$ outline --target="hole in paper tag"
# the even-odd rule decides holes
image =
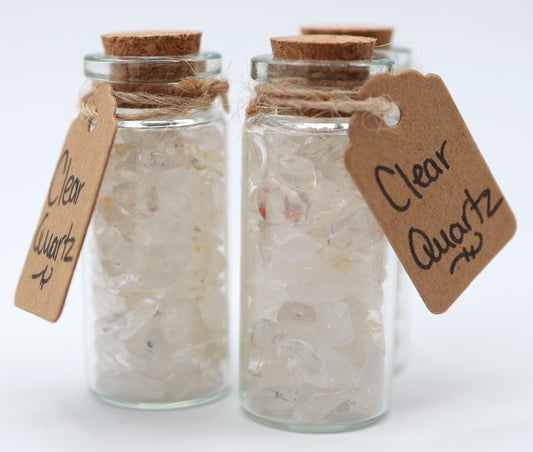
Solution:
[[[401,261],[430,311],[440,313],[445,312],[471,282],[512,237],[516,228],[516,221],[509,207],[442,80],[436,75],[425,76],[409,69],[396,75],[379,74],[368,81],[362,89],[360,99],[383,96],[400,108],[398,112],[386,115],[384,119],[359,113],[352,117],[349,132],[351,143],[345,158],[347,168],[383,229]]]
[[[115,100],[108,84],[101,84],[94,93],[93,102],[98,115],[96,123],[91,127],[87,120],[79,117],[73,121],[69,130],[48,190],[46,194],[44,206],[26,260],[19,282],[15,298],[16,306],[54,323],[60,316],[87,229],[89,224],[117,128],[115,116]]]
[[[384,115],[383,120],[386,126],[392,127],[396,126],[399,122],[401,117],[401,113],[399,108],[396,104],[392,103],[391,102],[391,107],[389,111]]]

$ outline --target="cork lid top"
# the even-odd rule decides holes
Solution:
[[[197,31],[139,31],[135,32],[110,33],[101,36],[106,55],[125,56],[171,56],[196,54],[200,52],[201,32]]]
[[[206,78],[213,77],[221,73],[222,65],[222,57],[218,52],[200,51],[201,31],[135,31],[129,32],[103,34],[101,38],[105,50],[105,54],[98,53],[86,55],[84,59],[84,73],[89,79],[118,84],[128,84],[127,89],[135,90],[139,88],[135,84],[144,83],[143,91],[147,89],[147,84],[162,84],[178,82],[186,78]]]
[[[361,36],[376,38],[376,46],[384,46],[389,45],[392,41],[393,27],[369,26],[306,26],[301,28],[303,35],[312,35],[321,34],[338,35]]]
[[[340,61],[367,60],[371,59],[375,47],[376,39],[374,38],[356,36],[310,35],[302,35],[298,36],[293,36],[275,37],[271,38],[271,45],[274,58],[290,60],[315,60]]]

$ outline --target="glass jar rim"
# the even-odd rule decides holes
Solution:
[[[220,53],[212,51],[205,51],[197,54],[169,56],[121,56],[107,55],[99,53],[89,54],[84,57],[84,73],[87,78],[98,81],[116,83],[130,82],[137,83],[168,83],[189,78],[209,78],[219,75],[222,70],[222,57]],[[127,71],[127,81],[123,78]]]
[[[389,51],[393,51],[399,53],[410,53],[413,51],[410,47],[402,45],[395,45],[394,43],[389,45],[383,46],[376,46],[375,50],[377,54],[381,52],[388,53]]]
[[[335,70],[344,71],[352,69],[368,69],[371,74],[382,72],[389,72],[395,63],[384,54],[376,52],[372,59],[366,60],[292,60],[275,58],[270,54],[262,54],[251,58],[251,63],[250,74],[253,79],[260,82],[269,83],[273,81],[274,77],[272,77],[273,69],[277,69],[276,74],[288,69],[302,69],[310,73],[315,72],[319,73],[327,68],[330,73]]]

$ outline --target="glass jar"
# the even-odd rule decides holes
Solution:
[[[411,302],[417,296],[417,292],[406,271],[401,262],[398,266],[398,275],[397,300],[395,326],[395,339],[394,370],[395,374],[399,374],[405,369],[408,360],[410,345],[410,324]],[[396,73],[403,70],[412,68],[412,60],[411,49],[392,44],[380,48],[379,52],[385,55],[395,62],[394,67],[394,72]]]
[[[392,42],[393,29],[388,27],[362,26],[307,26],[301,28],[302,34],[317,34],[359,36],[371,37],[376,39],[376,48],[379,53],[394,61],[393,72],[396,73],[403,70],[412,68],[412,59],[411,50],[407,47],[399,46]],[[411,299],[415,297],[416,290],[402,264],[398,265],[398,276],[397,301],[395,327],[395,339],[394,370],[397,375],[406,367],[409,351],[410,319],[410,307]]]
[[[212,100],[203,103],[188,99],[190,106],[179,109],[144,108],[122,101],[117,108],[118,128],[87,237],[85,292],[87,373],[90,390],[99,398],[112,404],[143,409],[181,408],[206,403],[221,397],[227,390],[226,195],[226,121],[221,106]],[[85,75],[92,81],[111,83],[117,97],[119,91],[168,95],[183,79],[212,80],[221,70],[221,57],[218,53],[204,52],[199,54],[171,57],[122,57],[96,54],[86,56],[84,62]]]
[[[345,167],[344,155],[349,143],[348,132],[349,116],[277,110],[266,111],[250,109],[243,130],[241,337],[240,389],[242,409],[252,418],[269,425],[290,430],[321,432],[350,430],[373,422],[383,417],[389,408],[394,336],[394,312],[396,296],[397,260],[381,229]],[[305,87],[327,95],[328,90],[339,86],[356,91],[374,74],[392,71],[392,61],[378,56],[368,61],[338,61],[282,60],[263,55],[252,59],[251,74],[253,79],[267,86],[276,86],[288,77]]]
[[[398,280],[395,322],[395,341],[394,364],[394,371],[396,375],[400,374],[406,367],[409,354],[410,342],[410,324],[411,302],[417,295],[416,290],[410,278],[402,264],[399,262],[397,280]],[[412,68],[412,54],[410,48],[393,44],[380,46],[378,52],[394,61],[393,72],[396,73],[406,69]]]

